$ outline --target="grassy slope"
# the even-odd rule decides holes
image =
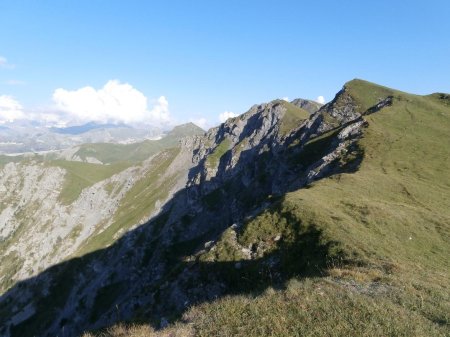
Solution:
[[[277,226],[283,219],[283,213],[289,209],[289,215],[306,226],[312,226],[322,232],[321,241],[326,242],[334,241],[338,243],[343,259],[332,261],[322,277],[292,279],[283,290],[269,289],[262,295],[255,298],[250,295],[232,296],[194,307],[184,315],[193,336],[247,336],[251,335],[290,336],[433,336],[449,334],[450,292],[450,192],[450,110],[448,102],[437,95],[423,96],[410,95],[357,80],[347,84],[347,89],[363,110],[377,103],[379,99],[390,95],[394,96],[394,104],[375,114],[365,117],[369,123],[361,143],[364,153],[364,159],[359,170],[352,174],[344,174],[321,180],[310,187],[287,194],[281,204],[279,213],[271,215],[275,220],[254,225],[265,216],[259,217],[246,225],[240,239],[243,243],[253,237],[272,236],[280,230]],[[124,335],[141,336],[139,328]],[[119,336],[111,331],[110,336]]]
[[[312,310],[299,312],[292,316],[290,312],[297,309],[283,299],[290,294],[289,290],[265,296],[253,302],[248,314],[259,322],[268,317],[270,324],[256,325],[242,324],[229,310],[241,310],[249,300],[245,297],[225,299],[215,304],[203,305],[198,315],[199,331],[206,329],[205,320],[217,330],[239,335],[264,333],[279,335],[296,333],[300,335],[342,335],[354,329],[353,335],[427,335],[448,332],[450,305],[450,266],[448,258],[450,254],[450,194],[450,108],[435,96],[423,97],[405,94],[359,81],[352,81],[347,88],[363,109],[376,104],[379,98],[387,94],[395,97],[394,105],[366,118],[370,124],[361,143],[366,156],[360,169],[356,174],[346,174],[320,181],[311,187],[288,194],[283,203],[299,220],[323,231],[322,241],[339,241],[349,263],[338,263],[330,268],[328,277],[315,280],[312,284],[302,283],[301,290],[293,300]],[[391,290],[384,295],[372,296],[343,289],[334,282],[336,277],[346,284],[357,282],[364,286],[372,284]],[[290,317],[281,325],[268,315],[281,310],[280,314]],[[361,326],[361,314],[376,325],[365,327]],[[340,306],[342,322],[336,322],[335,305]],[[323,296],[316,287],[328,289]],[[323,324],[316,326],[315,314]],[[206,335],[213,335],[215,331],[207,329]],[[213,312],[213,321],[206,317]],[[299,319],[304,320],[304,325],[298,323]]]
[[[163,139],[159,140],[147,140],[142,142],[130,144],[97,143],[91,144],[82,144],[76,154],[77,155],[84,160],[89,157],[95,158],[101,161],[102,163],[107,164],[115,163],[121,161],[125,161],[134,163],[137,162],[142,161],[154,154],[168,147],[175,146],[176,144],[175,140],[171,139]]]
[[[303,121],[309,118],[310,114],[305,110],[298,107],[289,102],[282,100],[284,101],[280,101],[283,106],[286,110],[286,112],[281,122],[280,129],[280,135],[284,135],[290,132],[293,128],[297,126]]]
[[[225,138],[214,150],[207,158],[206,163],[207,166],[213,168],[217,168],[218,165],[222,156],[229,150],[230,150],[231,141],[229,139]]]
[[[148,218],[155,209],[155,205],[158,200],[162,201],[166,199],[176,180],[175,176],[166,176],[162,179],[166,170],[179,152],[180,148],[172,148],[159,153],[152,161],[152,165],[150,169],[141,179],[137,181],[120,202],[120,204],[114,216],[112,224],[102,232],[93,234],[77,255],[82,255],[97,249],[103,248],[114,242],[115,236],[119,231],[124,231],[136,224],[144,218]]]
[[[204,133],[202,129],[191,123],[187,123],[176,127],[160,140],[147,140],[142,142],[130,144],[97,143],[93,144],[87,144],[81,145],[76,155],[83,159],[90,157],[96,158],[105,164],[110,164],[124,161],[134,163],[140,162],[165,149],[176,146],[181,138],[188,136],[198,135]]]
[[[65,182],[60,195],[60,200],[63,204],[68,205],[75,201],[79,196],[83,189],[110,177],[115,174],[120,172],[133,164],[139,163],[153,155],[164,150],[177,146],[180,139],[187,136],[201,134],[203,130],[191,123],[190,123],[173,128],[168,135],[160,140],[154,141],[147,141],[131,144],[119,144],[107,143],[85,144],[80,146],[80,150],[76,154],[83,159],[87,157],[95,157],[107,165],[95,164],[62,160],[50,160],[47,165],[58,166],[66,170]],[[0,156],[0,165],[3,162]]]
[[[61,167],[66,170],[66,174],[64,182],[59,198],[63,204],[68,205],[75,201],[79,196],[83,189],[103,180],[106,179],[130,166],[125,163],[118,163],[111,165],[92,164],[81,162],[76,162],[61,160],[55,160],[47,163],[48,165]]]
[[[4,167],[4,165],[5,165],[10,162],[19,162],[23,160],[23,156],[12,156],[0,155],[0,169]]]

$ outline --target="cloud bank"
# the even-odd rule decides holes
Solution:
[[[149,108],[147,98],[144,94],[127,83],[121,83],[117,80],[110,80],[101,89],[97,90],[90,86],[88,86],[72,91],[61,88],[55,90],[52,97],[56,109],[62,113],[61,118],[72,123],[80,123],[91,121],[102,123],[148,124],[161,125],[169,123],[171,119],[169,111],[169,103],[163,95],[154,101],[151,108]]]
[[[25,113],[23,112],[23,108],[21,104],[16,100],[12,97],[7,95],[0,95],[0,125],[8,122],[12,122],[18,119],[25,119]]]
[[[167,126],[173,122],[169,110],[169,104],[166,98],[162,96],[152,101],[150,107],[146,96],[129,84],[124,84],[116,80],[110,80],[102,88],[97,90],[92,87],[88,86],[73,91],[60,88],[55,90],[52,96],[53,104],[48,107],[31,110],[24,109],[20,103],[12,97],[7,95],[0,96],[0,124],[10,123],[16,120],[24,120],[37,121],[48,126],[63,126],[80,124],[88,122],[125,124],[134,125],[141,125],[145,124],[157,126]]]

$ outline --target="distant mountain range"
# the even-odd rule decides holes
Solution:
[[[124,124],[114,124],[110,123],[104,124],[99,124],[94,122],[90,122],[85,124],[81,125],[66,127],[61,128],[55,127],[50,128],[51,131],[62,134],[78,135],[84,133],[89,132],[87,131],[98,129],[107,129],[120,128],[122,127],[127,128],[131,128],[131,127]]]
[[[11,123],[7,125],[0,126],[0,154],[14,154],[19,153],[48,151],[66,149],[78,145],[88,143],[134,143],[142,141],[146,139],[155,139],[163,136],[163,132],[160,128],[149,126],[145,128],[138,128],[122,124],[99,124],[91,122],[86,124],[61,128],[53,127],[49,127],[28,123]]]

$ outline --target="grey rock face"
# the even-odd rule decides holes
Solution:
[[[61,168],[48,166],[41,163],[32,162],[28,163],[9,163],[0,172],[0,202],[7,206],[0,210],[0,239],[3,243],[0,249],[2,256],[17,255],[23,263],[15,265],[15,273],[6,275],[12,280],[20,280],[32,276],[53,264],[61,261],[77,251],[81,244],[103,225],[107,227],[115,211],[120,200],[131,186],[124,183],[132,176],[139,177],[140,171],[135,168],[131,168],[83,190],[77,200],[69,205],[62,205],[59,199],[60,192],[64,185],[65,170]],[[108,183],[114,183],[122,187],[111,196],[105,189]]]

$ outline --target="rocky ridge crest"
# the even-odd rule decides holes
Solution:
[[[65,336],[75,336],[84,330],[100,328],[121,320],[131,319],[144,310],[145,314],[157,320],[165,321],[168,313],[180,312],[189,305],[226,294],[231,285],[208,272],[204,273],[201,257],[214,249],[220,236],[230,232],[231,237],[237,233],[246,219],[253,218],[270,205],[273,198],[281,197],[285,193],[307,186],[315,180],[338,173],[356,170],[363,157],[357,144],[366,123],[363,118],[364,113],[372,113],[389,103],[380,102],[366,111],[361,111],[353,99],[344,88],[331,102],[305,118],[297,118],[286,133],[286,119],[292,120],[292,116],[305,116],[302,109],[294,110],[280,100],[253,106],[247,113],[229,120],[201,136],[188,137],[182,140],[178,151],[160,176],[158,187],[171,178],[170,190],[158,203],[147,222],[133,227],[109,247],[51,267],[34,277],[19,283],[1,296],[0,303],[4,310],[0,331],[6,336],[56,335],[64,328]],[[256,260],[265,254],[264,245],[256,242],[254,247],[237,247],[249,261]],[[110,178],[127,180],[132,176],[148,174],[141,168],[130,168],[128,172]],[[99,204],[92,204],[92,199],[84,206],[109,211],[100,203],[109,200],[107,195],[100,194]],[[95,185],[98,194],[108,182]],[[61,178],[61,172],[54,169],[55,181]],[[277,257],[273,256],[268,263],[276,265]],[[276,236],[272,244],[284,241]],[[112,198],[109,203],[118,202]],[[84,190],[88,195],[93,191]]]

